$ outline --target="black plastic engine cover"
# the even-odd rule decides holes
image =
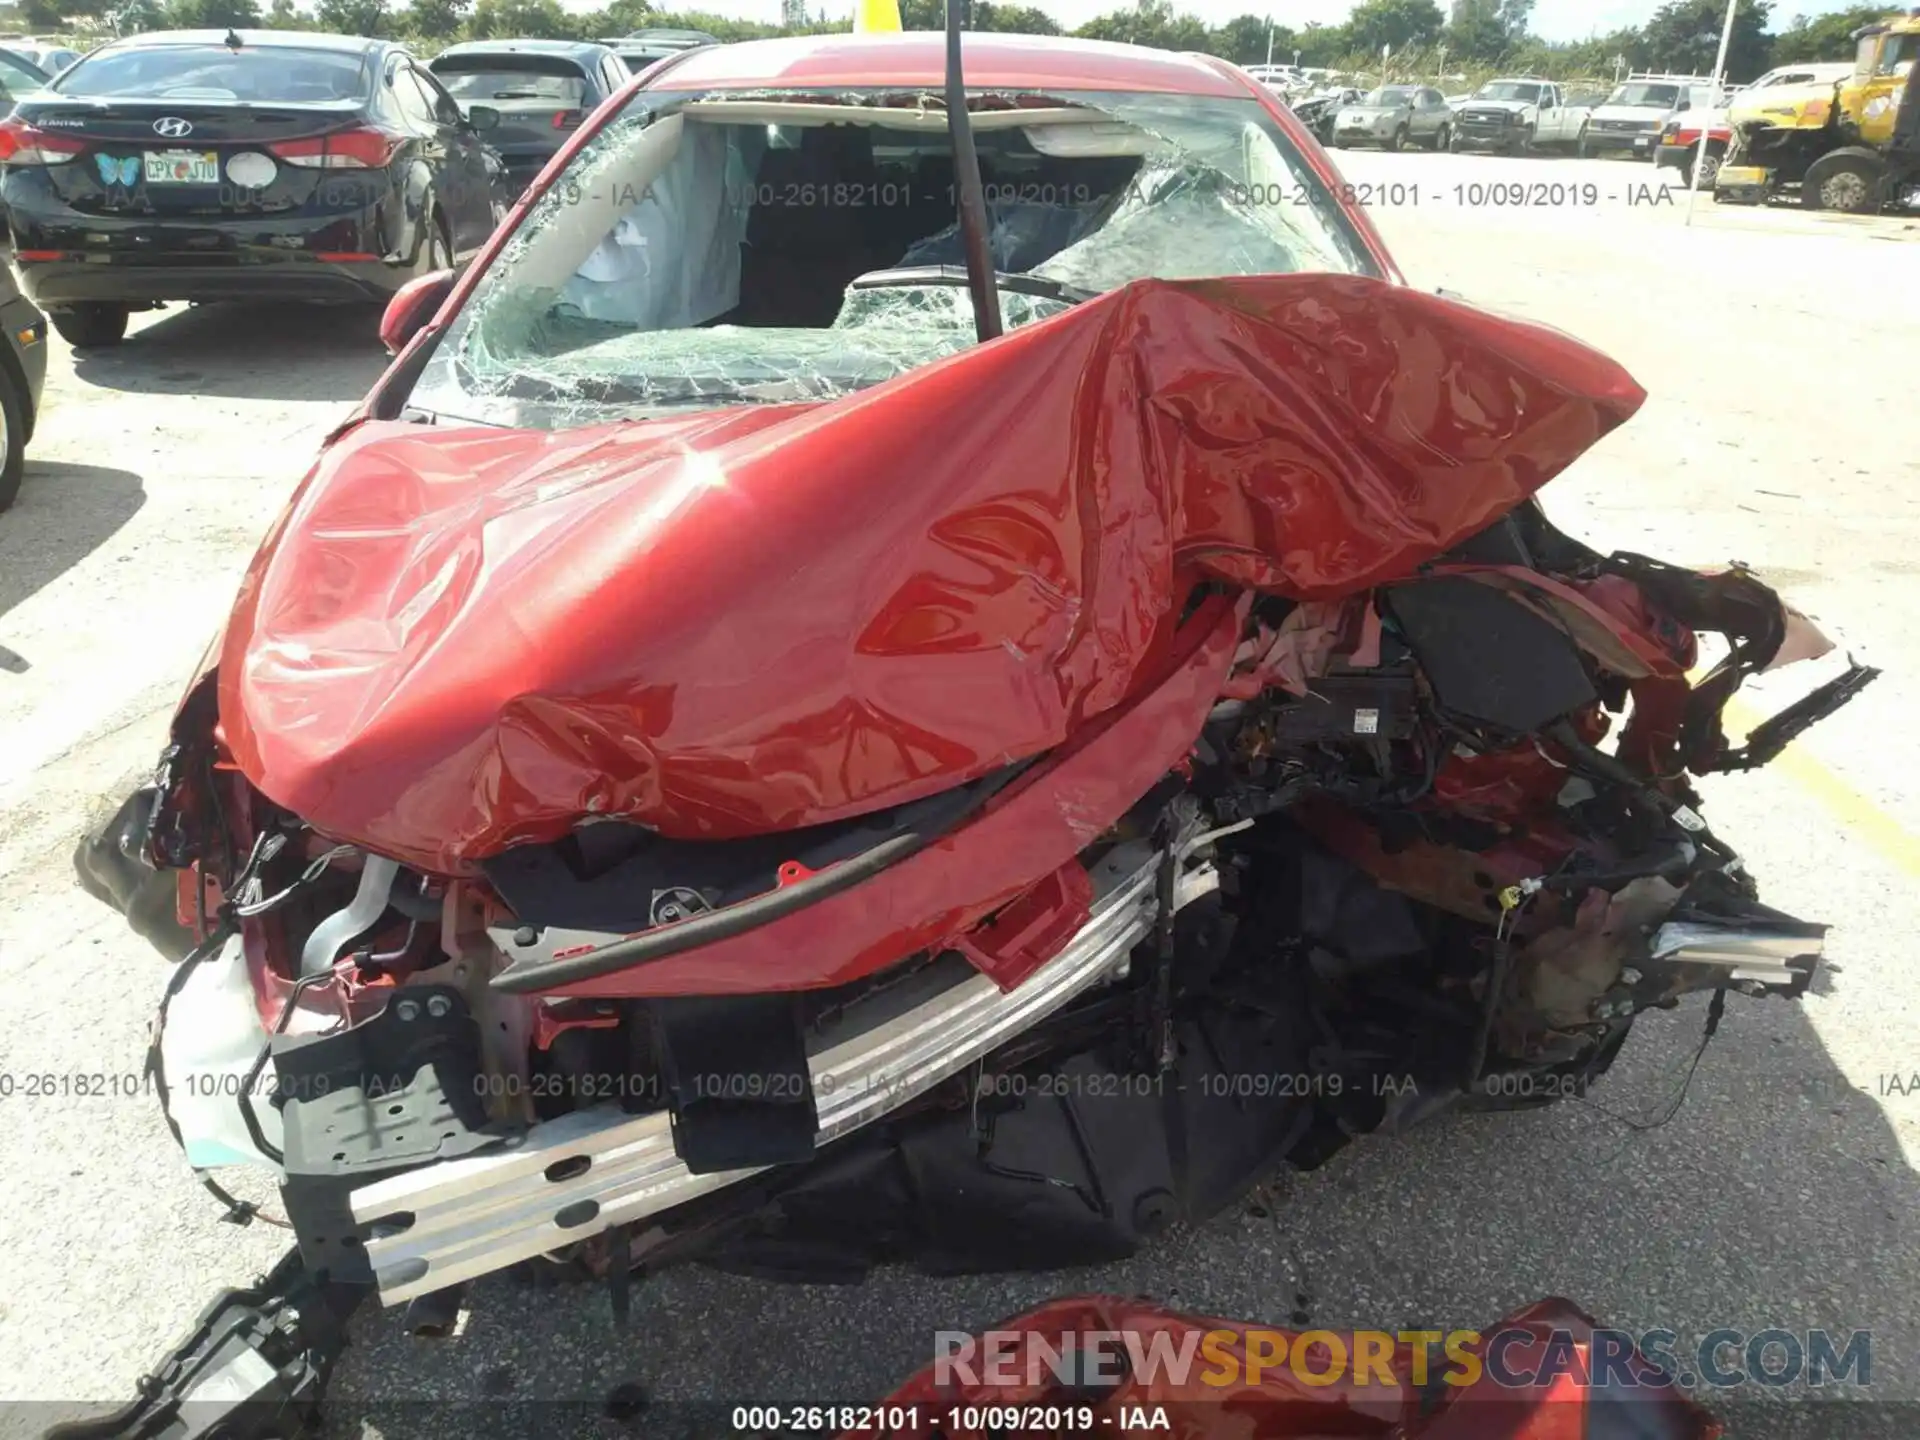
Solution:
[[[786,1279],[853,1281],[877,1264],[904,1261],[934,1275],[1053,1269],[1125,1258],[1173,1224],[1200,1222],[1239,1198],[1302,1141],[1314,1121],[1314,1107],[1305,1096],[1277,1093],[1306,1069],[1307,1036],[1292,1014],[1264,1014],[1210,1002],[1194,1008],[1177,1026],[1178,1061],[1162,1076],[1115,1065],[1097,1046],[1055,1061],[981,1078],[974,1104],[878,1126],[834,1149],[704,1259],[725,1270]]]
[[[791,994],[768,995],[676,998],[652,1002],[655,1045],[667,1091],[676,1153],[694,1175],[811,1160],[819,1122],[797,1003]]]
[[[1463,576],[1446,576],[1393,587],[1385,593],[1387,607],[1421,666],[1441,707],[1454,715],[1518,737],[1595,703],[1598,694],[1574,641],[1551,622],[1507,593]]]
[[[1313,679],[1305,696],[1274,708],[1268,726],[1276,742],[1289,746],[1309,743],[1403,739],[1414,733],[1417,699],[1415,680],[1410,668],[1400,670],[1330,674]]]

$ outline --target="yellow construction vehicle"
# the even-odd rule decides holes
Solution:
[[[1795,189],[1806,208],[1866,213],[1920,201],[1920,86],[1916,86],[1915,58],[1920,55],[1920,11],[1872,23],[1855,32],[1856,58],[1853,72],[1830,88],[1798,86],[1782,91],[1753,90],[1730,109],[1731,147],[1713,183],[1716,201],[1757,204]]]

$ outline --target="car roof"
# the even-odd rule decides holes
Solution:
[[[229,34],[238,34],[244,48],[295,48],[365,54],[394,48],[392,41],[303,31],[194,29],[148,32],[126,36],[107,42],[98,53],[154,46],[177,45],[224,45]]]
[[[882,34],[831,34],[752,41],[690,50],[653,80],[651,89],[738,89],[856,85],[939,87],[945,79],[945,36],[936,30]],[[963,38],[963,61],[968,87],[1103,90],[1245,97],[1250,93],[1247,84],[1205,59],[1119,43],[996,32],[968,32]]]
[[[439,52],[433,59],[494,54],[550,54],[582,59],[595,59],[613,52],[606,45],[594,42],[553,39],[513,39],[468,41],[449,46]]]

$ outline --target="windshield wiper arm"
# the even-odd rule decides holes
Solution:
[[[966,262],[966,273],[973,304],[977,339],[983,342],[1000,336],[1003,328],[990,247],[984,192],[970,121],[962,65],[961,0],[945,0],[946,51],[946,96],[948,127],[958,193],[958,219]]]
[[[973,278],[969,270],[949,264],[892,268],[864,273],[851,281],[848,288],[853,290],[945,286],[972,286]],[[1027,273],[1002,272],[990,270],[996,289],[1074,304],[1097,298],[1098,294],[1048,277]]]

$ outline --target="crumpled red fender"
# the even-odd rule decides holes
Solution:
[[[585,816],[624,816],[674,836],[721,838],[821,823],[921,797],[1045,750],[1129,695],[1169,635],[1194,582],[1211,578],[1304,599],[1336,599],[1410,572],[1513,508],[1635,411],[1645,394],[1619,366],[1567,336],[1381,281],[1326,274],[1177,282],[1143,281],[845,399],[545,432],[369,422],[326,452],[253,562],[229,625],[219,671],[220,722],[235,760],[259,790],[328,834],[445,874],[516,843],[556,838]]]

